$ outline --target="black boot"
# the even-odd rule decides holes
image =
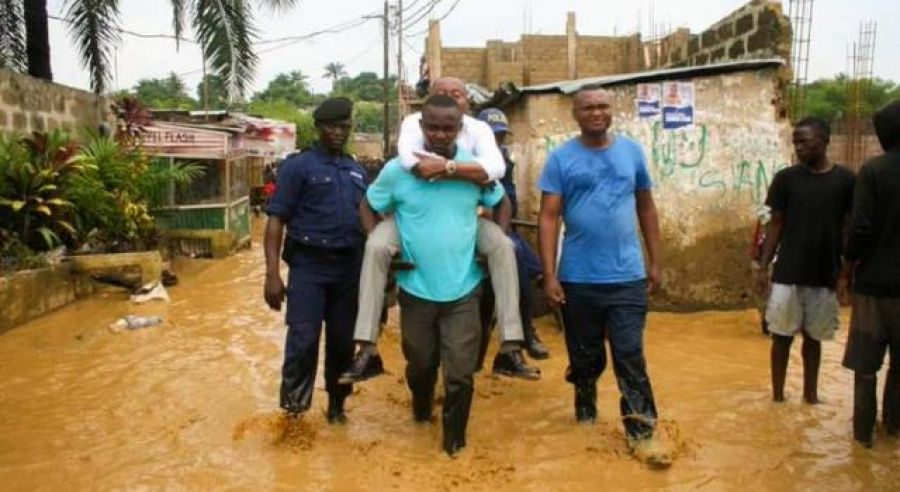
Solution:
[[[887,434],[894,437],[900,436],[900,363],[896,364],[892,360],[887,372],[882,402],[882,420],[884,428]]]
[[[875,375],[869,375],[863,376],[856,374],[854,383],[853,436],[863,446],[867,448],[871,448],[873,444],[873,434],[876,415],[876,379]]]
[[[596,401],[597,399],[596,380],[582,380],[575,383],[575,396],[574,403],[576,420],[579,422],[589,422],[593,423],[596,419],[597,415]]]
[[[452,457],[466,446],[466,435],[467,425],[473,392],[471,388],[456,391],[453,395],[446,396],[442,414],[443,448],[446,453]]]
[[[344,403],[347,396],[343,394],[339,395],[329,394],[329,402],[326,414],[328,422],[331,424],[344,424],[348,421],[344,411]]]
[[[430,391],[423,391],[413,392],[412,398],[413,416],[415,422],[420,423],[431,423],[433,406],[433,390]]]

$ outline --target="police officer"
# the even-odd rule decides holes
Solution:
[[[269,204],[264,244],[266,260],[265,299],[270,308],[278,311],[287,295],[286,315],[287,333],[279,405],[292,417],[310,409],[317,367],[319,340],[323,319],[326,333],[325,382],[329,398],[327,417],[330,423],[345,423],[344,400],[351,391],[351,385],[338,385],[337,378],[352,362],[354,349],[353,330],[356,317],[360,270],[364,240],[358,213],[359,203],[366,190],[365,170],[344,150],[351,128],[352,101],[345,98],[331,98],[322,103],[313,113],[319,140],[315,147],[287,159],[279,169],[276,191]],[[286,290],[279,271],[279,254],[289,266],[289,276]]]

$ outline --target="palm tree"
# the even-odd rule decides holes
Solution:
[[[244,0],[170,0],[176,46],[186,27],[185,21],[189,20],[204,57],[213,73],[224,78],[231,99],[240,96],[251,82],[258,59],[250,43],[255,35],[251,2]],[[119,40],[119,0],[66,0],[66,17],[70,27],[70,35],[79,51],[82,63],[90,72],[92,89],[99,94],[105,92],[111,77],[110,62],[112,48]],[[33,76],[51,79],[46,7],[46,0],[26,0],[24,20],[27,33],[28,70]],[[256,0],[264,7],[279,10],[286,9],[296,4],[298,0]],[[0,0],[0,5],[6,10],[7,4],[16,4],[16,0]]]
[[[18,72],[24,72],[28,70],[25,28],[25,13],[21,0],[0,0],[0,67]],[[35,7],[29,1],[29,7]]]
[[[343,64],[336,62],[330,62],[325,67],[325,71],[324,78],[332,78],[332,92],[334,92],[336,88],[340,78],[347,75]]]

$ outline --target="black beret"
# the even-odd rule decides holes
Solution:
[[[353,102],[349,99],[345,97],[336,97],[325,100],[313,111],[313,117],[316,122],[327,122],[345,120],[350,118],[352,114]]]

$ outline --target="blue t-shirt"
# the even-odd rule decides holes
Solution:
[[[576,137],[556,148],[549,155],[538,186],[543,192],[562,196],[565,232],[558,274],[560,282],[605,284],[627,282],[646,278],[643,255],[636,224],[635,192],[651,188],[652,184],[642,149],[636,141],[621,135],[614,135],[612,146],[602,150],[588,148]]]
[[[414,269],[397,273],[398,284],[410,294],[430,301],[445,302],[458,300],[473,290],[481,281],[483,274],[475,259],[478,205],[493,207],[501,201],[504,193],[500,185],[483,188],[467,182],[455,180],[443,180],[431,182],[417,178],[401,166],[399,160],[393,159],[387,163],[367,191],[367,197],[372,208],[380,213],[393,212],[399,232],[403,256],[415,265]],[[475,160],[460,150],[453,159],[464,162]]]

